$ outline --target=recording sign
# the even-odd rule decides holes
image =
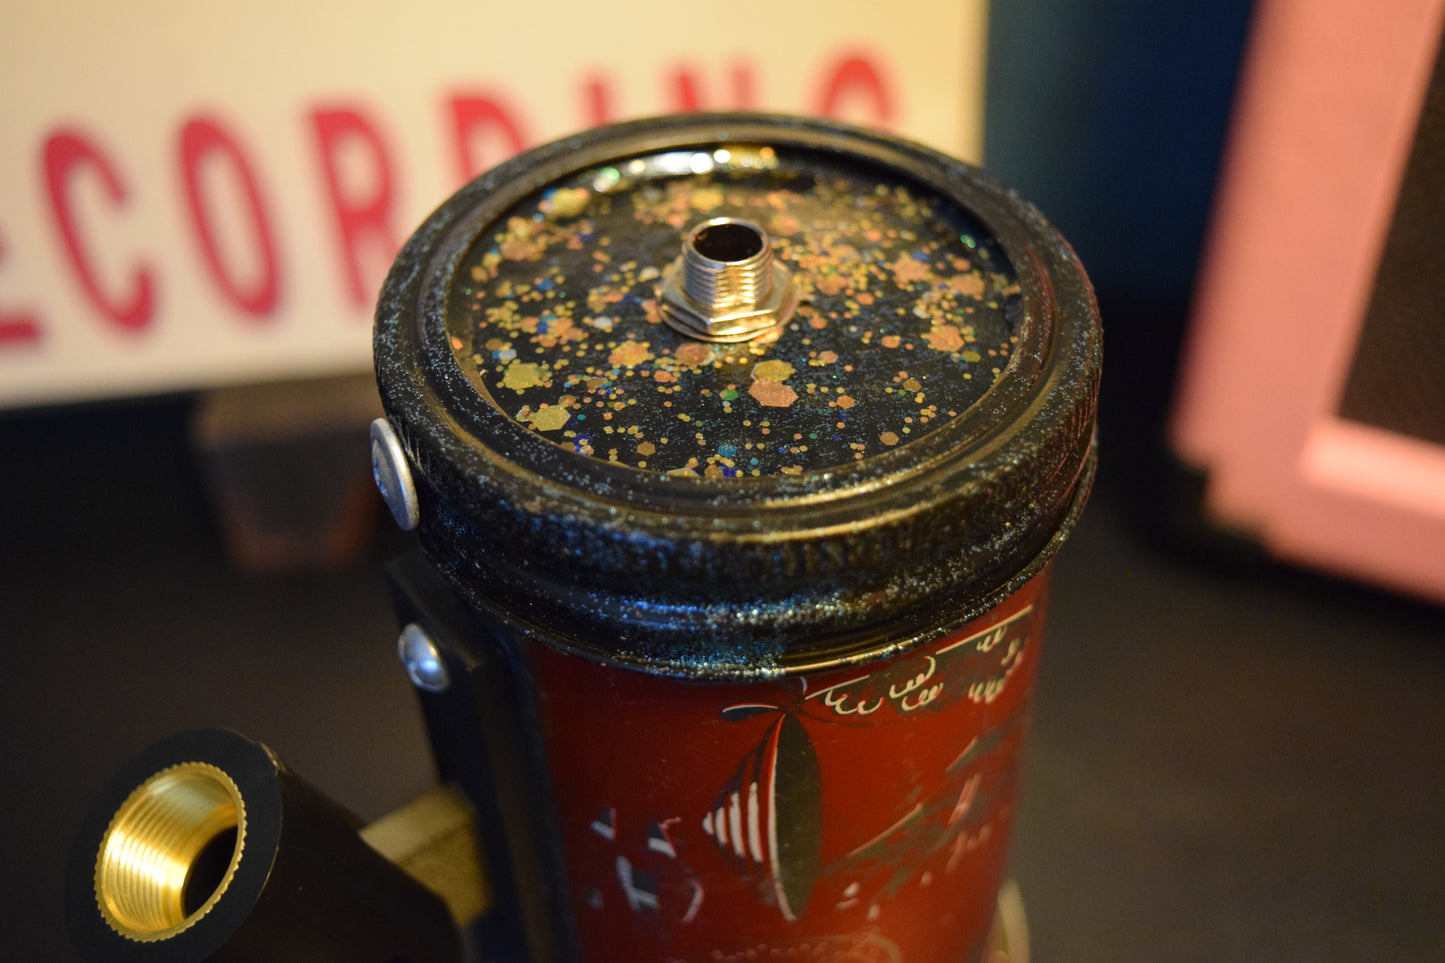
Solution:
[[[432,201],[513,153],[574,130],[635,116],[699,109],[765,109],[817,115],[897,131],[967,158],[980,155],[985,2],[918,2],[888,6],[853,0],[779,5],[746,0],[718,9],[640,1],[624,11],[575,2],[514,5],[394,4],[311,5],[268,1],[242,7],[145,1],[122,5],[25,2],[0,39],[0,74],[8,94],[1,120],[8,149],[0,155],[0,406],[16,406],[362,368],[369,364],[371,310],[386,267]]]

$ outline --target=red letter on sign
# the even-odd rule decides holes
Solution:
[[[314,110],[313,120],[326,188],[336,219],[337,236],[351,300],[358,305],[370,305],[380,284],[380,275],[400,248],[390,224],[393,189],[392,168],[382,139],[375,127],[354,109]],[[367,153],[372,174],[369,186],[357,186],[353,165],[343,154],[354,160],[357,150]],[[363,242],[371,248],[366,260],[378,270],[368,270],[363,263]]]
[[[0,348],[21,344],[32,344],[40,340],[41,328],[32,315],[21,313],[10,313],[0,308]],[[0,239],[0,259],[2,259],[5,251],[3,239]]]
[[[600,126],[610,122],[614,115],[612,103],[612,84],[607,75],[599,73],[590,76],[584,80],[583,85],[585,123],[591,126]]]
[[[528,140],[513,115],[493,97],[458,94],[451,99],[451,110],[455,127],[459,182],[469,180],[498,162],[524,149]],[[473,149],[477,140],[489,130],[499,136],[503,143],[503,153],[494,160]]]
[[[680,67],[671,75],[674,97],[674,108],[682,113],[704,109],[704,98],[700,92],[700,85],[693,71],[686,67]],[[732,95],[732,109],[742,110],[751,109],[754,105],[754,78],[751,63],[739,62],[733,65],[731,71]]]
[[[180,161],[189,211],[203,257],[212,279],[227,299],[247,314],[263,317],[272,313],[279,299],[279,274],[272,232],[254,175],[235,139],[210,118],[195,118],[186,123],[180,138]],[[249,287],[240,282],[223,260],[210,208],[203,188],[202,167],[213,155],[229,167],[244,196],[250,220],[259,275]]]
[[[154,310],[153,284],[150,272],[142,267],[134,271],[132,289],[128,298],[115,298],[102,291],[79,231],[71,193],[77,176],[87,167],[98,177],[110,201],[117,207],[124,205],[128,195],[113,167],[88,138],[76,131],[59,131],[45,140],[44,164],[50,203],[66,252],[83,290],[97,309],[106,317],[128,330],[141,330],[149,324]]]
[[[891,94],[871,60],[864,53],[843,56],[832,68],[820,99],[819,112],[822,116],[839,119],[844,112],[841,108],[842,103],[858,95],[865,97],[871,102],[873,110],[870,117],[855,118],[857,121],[885,127],[891,125],[894,119],[894,106]]]

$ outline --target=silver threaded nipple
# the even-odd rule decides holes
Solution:
[[[684,291],[695,301],[716,311],[757,304],[765,298],[772,285],[772,249],[766,233],[746,220],[716,219],[698,225],[688,235],[683,245]]]
[[[683,240],[681,257],[669,268],[661,289],[662,314],[668,324],[686,335],[713,342],[734,342],[753,339],[785,322],[798,304],[789,271],[773,259],[772,246],[766,233],[754,223],[734,218],[716,218],[695,226]]]

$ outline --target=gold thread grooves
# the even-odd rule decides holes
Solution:
[[[95,869],[94,888],[99,911],[109,926],[122,937],[139,942],[155,942],[172,938],[200,921],[220,900],[233,880],[245,844],[246,818],[244,802],[236,784],[222,769],[204,762],[184,762],[158,771],[130,794],[115,813],[101,841]],[[187,914],[186,908],[189,885],[208,885],[204,879],[191,879],[204,853],[232,829],[236,840],[221,878],[201,905]]]

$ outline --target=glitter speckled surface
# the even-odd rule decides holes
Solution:
[[[649,471],[717,478],[801,473],[844,465],[913,441],[966,410],[991,386],[1007,363],[1022,315],[1012,269],[984,229],[957,206],[875,167],[845,165],[827,155],[735,146],[715,153],[669,152],[590,170],[551,187],[511,210],[469,253],[450,299],[447,324],[456,360],[497,408],[568,451]],[[749,343],[718,346],[690,339],[662,323],[657,302],[661,273],[675,259],[688,228],[719,215],[747,218],[768,230],[778,258],[792,270],[803,301],[788,326]]]

